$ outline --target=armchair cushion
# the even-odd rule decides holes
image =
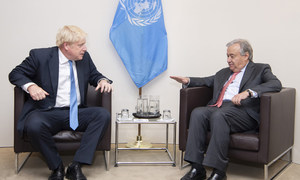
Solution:
[[[63,130],[65,131],[61,131],[55,135],[53,137],[56,143],[57,142],[80,142],[83,134],[83,132],[79,132],[69,131]]]
[[[230,146],[230,148],[235,149],[245,150],[252,151],[258,151],[259,149],[259,137],[257,133],[253,133],[253,132],[251,133],[236,133],[231,135]]]
[[[248,132],[240,133],[235,133],[231,134],[230,139],[230,143],[229,148],[234,149],[241,150],[254,151],[258,151],[259,149],[259,137],[257,132],[253,131],[246,131]],[[211,133],[209,131],[208,133],[206,142],[207,146],[209,142],[211,137]]]

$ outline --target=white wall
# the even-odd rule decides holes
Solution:
[[[294,0],[229,0],[225,1],[215,0],[206,1],[192,0],[163,0],[164,15],[169,43],[169,63],[168,70],[142,88],[144,94],[160,95],[161,109],[170,109],[174,117],[178,120],[179,98],[180,85],[169,79],[169,75],[196,76],[204,76],[211,75],[219,69],[226,66],[226,43],[235,38],[246,38],[252,43],[254,50],[254,61],[268,63],[272,66],[273,71],[282,82],[283,86],[294,87],[299,91],[300,87],[298,78],[300,74],[298,53],[300,38],[300,1]],[[2,102],[0,106],[1,115],[0,142],[0,147],[13,146],[13,87],[7,80],[8,73],[28,55],[29,50],[33,48],[54,46],[57,29],[66,24],[72,24],[77,25],[83,29],[89,34],[88,43],[88,49],[99,70],[114,81],[113,106],[113,121],[116,113],[126,106],[133,113],[138,94],[138,90],[130,78],[120,59],[112,45],[109,39],[109,32],[119,0],[89,0],[85,1],[73,0],[53,0],[49,1],[33,0],[1,0],[0,13],[0,48],[2,63],[0,68],[2,91]],[[156,126],[143,126],[143,139],[153,142],[160,142],[164,140],[164,127]],[[298,105],[296,109],[294,162],[300,163],[300,145],[299,141],[300,129],[300,109]],[[125,126],[121,129],[122,137],[121,142],[134,140],[137,133],[136,126]],[[299,95],[295,102],[299,104]],[[112,137],[114,140],[114,128]]]

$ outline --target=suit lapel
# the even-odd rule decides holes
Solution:
[[[249,80],[254,69],[254,63],[250,61],[246,68],[245,72],[242,79],[239,90],[241,93],[241,91],[247,82]]]
[[[226,72],[224,73],[220,79],[221,80],[220,87],[219,86],[220,90],[222,90],[222,89],[225,84],[225,83],[229,78],[232,73],[232,71],[228,68]]]
[[[76,65],[77,73],[78,83],[81,99],[81,104],[83,104],[84,100],[84,73],[83,66],[80,66],[80,62],[84,60],[84,59],[79,61],[75,61]]]
[[[220,93],[221,93],[222,90],[224,85],[225,85],[225,83],[229,78],[232,73],[232,72],[228,67],[225,72],[224,70],[224,73],[220,74],[221,75],[217,77],[219,78],[219,83],[217,83],[218,85],[216,88],[217,92],[215,96],[215,100],[216,102],[218,98]]]
[[[56,46],[53,51],[52,56],[49,61],[49,65],[50,79],[52,86],[54,94],[57,94],[58,81],[59,69],[59,64],[58,49]]]

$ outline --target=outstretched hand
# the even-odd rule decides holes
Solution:
[[[185,77],[177,76],[170,76],[170,78],[175,80],[180,83],[184,84],[188,84],[189,82],[189,78]]]

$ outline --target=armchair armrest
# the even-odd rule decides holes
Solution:
[[[111,113],[111,105],[112,107],[111,102],[111,97],[112,93],[110,91],[109,93],[105,92],[106,93],[101,93],[101,106],[105,108],[106,109]]]
[[[260,118],[259,135],[261,152],[258,158],[268,163],[277,157],[289,148],[293,146],[294,140],[294,130],[295,108],[295,96],[296,92],[295,88],[284,88],[279,92],[264,93],[261,97],[260,112]]]
[[[101,141],[102,150],[103,149],[107,151],[110,151],[111,147],[110,148],[111,142],[111,122],[110,122],[107,128],[107,130],[104,135]],[[106,92],[104,93],[100,93],[101,95],[101,106],[107,110],[111,115],[111,98],[112,92],[108,93]]]
[[[25,96],[25,92],[20,88],[16,86],[14,88],[14,112],[15,126],[19,118],[19,114],[20,115],[23,108],[24,103],[25,103],[26,98]]]
[[[180,92],[180,100],[179,121],[179,149],[184,151],[185,149],[188,132],[190,115],[192,111],[195,107],[203,106],[207,105],[207,104],[212,97],[213,93],[211,88],[206,87],[202,86],[204,87],[196,87],[181,89]]]
[[[89,86],[88,88],[87,97],[87,105],[90,106],[99,106],[105,108],[111,115],[111,98],[112,92],[108,93],[107,92],[101,93],[100,90],[96,91],[95,92],[95,88],[93,86]],[[111,140],[111,123],[109,123],[109,124],[106,131],[103,136],[102,140],[100,141],[98,146],[97,149],[99,149],[109,151],[111,147],[110,148]]]
[[[111,114],[111,96],[112,92],[108,93],[107,92],[101,93],[100,90],[96,91],[95,92],[95,88],[92,86],[88,86],[87,99],[87,105],[90,106],[98,106],[103,107],[109,111]]]
[[[25,102],[28,97],[27,98],[27,93],[23,91],[20,87],[15,86],[14,89],[14,151],[15,153],[24,152],[30,152],[34,151],[29,142],[25,142],[19,135],[17,131],[17,124],[23,108]]]

